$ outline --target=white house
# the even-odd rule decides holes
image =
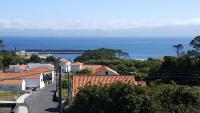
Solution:
[[[26,89],[25,84],[25,80],[0,80],[0,90],[4,90],[17,91],[22,91]]]
[[[43,80],[43,74],[41,73],[22,72],[18,73],[0,73],[0,83],[1,81],[0,86],[3,88],[1,89],[6,89],[17,90],[21,89],[22,90],[36,88],[41,88],[45,87],[45,84]]]
[[[48,80],[52,79],[51,80],[53,83],[55,79],[54,65],[50,64],[46,64],[34,63],[30,63],[27,65],[10,65],[9,68],[9,72],[18,73],[23,72],[21,73],[26,72],[32,72],[39,73],[37,72],[43,73],[44,77],[49,79]]]
[[[53,70],[51,70],[47,68],[42,67],[40,68],[32,68],[28,70],[27,71],[27,72],[36,73],[41,73],[43,76],[44,81],[51,81],[53,83],[55,80],[55,71]]]
[[[73,63],[71,65],[71,72],[76,72],[78,70],[82,69],[82,67],[83,63],[77,62]]]
[[[70,72],[71,70],[71,62],[69,60],[62,58],[60,59],[59,60],[59,64],[62,68],[62,71],[65,72]]]
[[[9,65],[9,71],[12,72],[23,72],[27,70],[28,69],[28,65],[22,65],[16,64],[18,65]]]
[[[78,62],[74,62],[76,63],[72,63],[71,66],[71,72],[76,72],[78,70],[87,69],[85,68],[90,69],[91,69],[92,73],[92,75],[119,75],[116,71],[106,66],[96,65],[86,65],[82,63]]]
[[[44,87],[45,87],[45,85],[43,75],[42,73],[38,74],[37,74],[29,76],[28,75],[27,73],[27,77],[23,77],[24,82],[25,80],[26,85],[26,89],[36,88],[40,88],[40,89]]]
[[[119,75],[116,71],[106,66],[102,66],[92,71],[92,74],[95,75]]]

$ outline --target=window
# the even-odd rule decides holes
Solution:
[[[105,75],[108,75],[108,71],[107,72],[106,70]]]

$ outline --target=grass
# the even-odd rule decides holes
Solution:
[[[66,89],[62,89],[62,97],[67,97],[67,90]]]
[[[0,91],[0,101],[16,101],[18,97],[19,98],[23,93],[14,91]],[[1,113],[1,112],[0,111],[0,113]]]

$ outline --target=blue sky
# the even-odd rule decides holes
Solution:
[[[173,33],[176,35],[185,36],[183,35],[192,36],[197,34],[200,32],[196,28],[200,27],[200,6],[200,0],[0,0],[0,33],[5,35],[10,32],[6,30],[12,29],[20,31],[31,30],[39,29],[44,30],[97,30],[111,31],[107,34],[114,34],[113,30],[127,30],[127,32],[134,32],[134,33],[128,33],[130,35],[138,35],[135,32],[140,31],[153,36],[157,34],[162,35],[167,35],[167,33],[163,33],[165,30],[173,28],[178,31]],[[179,31],[179,27],[183,29],[189,33],[187,33]],[[152,33],[148,34],[152,29]],[[160,31],[160,33],[156,33],[156,31]],[[160,30],[161,27],[164,31]],[[15,32],[16,34],[20,32]],[[123,35],[123,33],[119,35]]]

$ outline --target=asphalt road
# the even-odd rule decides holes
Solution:
[[[29,111],[29,113],[58,113],[58,102],[54,102],[53,100],[53,96],[56,89],[56,87],[55,83],[47,85],[45,88],[44,88],[38,91],[33,92],[25,101],[26,105],[27,104]]]

